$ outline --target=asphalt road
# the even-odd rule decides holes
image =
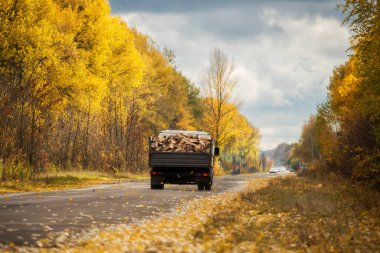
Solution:
[[[165,190],[150,190],[149,180],[109,185],[100,185],[82,189],[37,193],[11,194],[0,196],[0,243],[5,244],[12,242],[17,245],[25,245],[34,246],[38,240],[45,238],[49,233],[67,230],[78,231],[94,226],[104,226],[108,224],[134,223],[144,219],[154,218],[161,214],[174,210],[176,206],[191,199],[198,198],[212,194],[216,194],[227,191],[235,190],[244,185],[246,181],[261,177],[278,176],[268,173],[254,173],[256,174],[231,176],[215,177],[212,192],[198,192],[195,185],[165,185]]]

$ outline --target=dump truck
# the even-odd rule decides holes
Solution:
[[[151,181],[151,189],[164,189],[164,184],[193,184],[197,185],[199,191],[208,191],[212,188],[214,169],[214,157],[219,155],[219,148],[215,146],[215,141],[209,133],[200,131],[170,130],[162,130],[157,137],[149,137],[149,162]]]

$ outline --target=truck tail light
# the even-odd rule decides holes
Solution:
[[[195,175],[205,177],[209,176],[209,173],[205,172],[203,173],[198,173]]]
[[[151,175],[161,175],[164,173],[156,171],[151,171]]]

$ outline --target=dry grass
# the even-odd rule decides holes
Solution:
[[[233,204],[222,212],[217,212],[205,225],[204,231],[214,228],[217,233],[205,233],[207,236],[206,240],[215,240],[221,230],[233,231],[226,240],[229,245],[239,248],[239,245],[249,245],[255,249],[266,251],[288,251],[337,252],[379,252],[380,230],[379,214],[380,202],[380,194],[359,186],[353,186],[342,180],[330,177],[323,181],[305,178],[289,177],[287,178],[270,180],[267,186],[257,191],[248,188],[237,196],[235,202],[240,204]]]
[[[111,174],[98,172],[88,171],[72,171],[70,172],[59,172],[44,174],[40,175],[36,180],[18,180],[0,181],[0,194],[9,193],[23,192],[34,191],[49,191],[76,188],[86,187],[92,185],[99,184],[118,183],[122,181],[134,179],[144,179],[148,178],[149,174],[144,174],[140,175],[128,173],[123,173]]]

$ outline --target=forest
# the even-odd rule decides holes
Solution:
[[[238,103],[233,97],[233,90],[238,80],[233,77],[234,66],[230,58],[217,48],[210,53],[210,66],[201,89],[176,68],[174,52],[166,48],[161,49],[149,36],[141,33],[135,28],[130,28],[120,17],[112,15],[109,3],[105,0],[2,0],[0,4],[0,176],[1,180],[28,179],[49,171],[78,170],[142,173],[147,171],[147,141],[149,136],[157,134],[161,129],[172,129],[203,130],[211,133],[225,152],[222,160],[227,163],[231,157],[238,156],[249,168],[257,165],[259,130],[240,113]],[[212,75],[219,75],[221,79],[215,81]],[[215,93],[219,86],[224,92]]]
[[[290,151],[289,163],[295,164],[300,161],[309,164],[311,168],[323,173],[335,172],[355,182],[359,182],[380,190],[380,61],[380,1],[369,1],[347,0],[344,4],[338,5],[346,17],[342,24],[348,25],[351,31],[351,42],[350,55],[348,61],[334,68],[327,88],[328,92],[326,100],[318,106],[316,115],[311,115],[305,124],[299,141],[293,145]]]

